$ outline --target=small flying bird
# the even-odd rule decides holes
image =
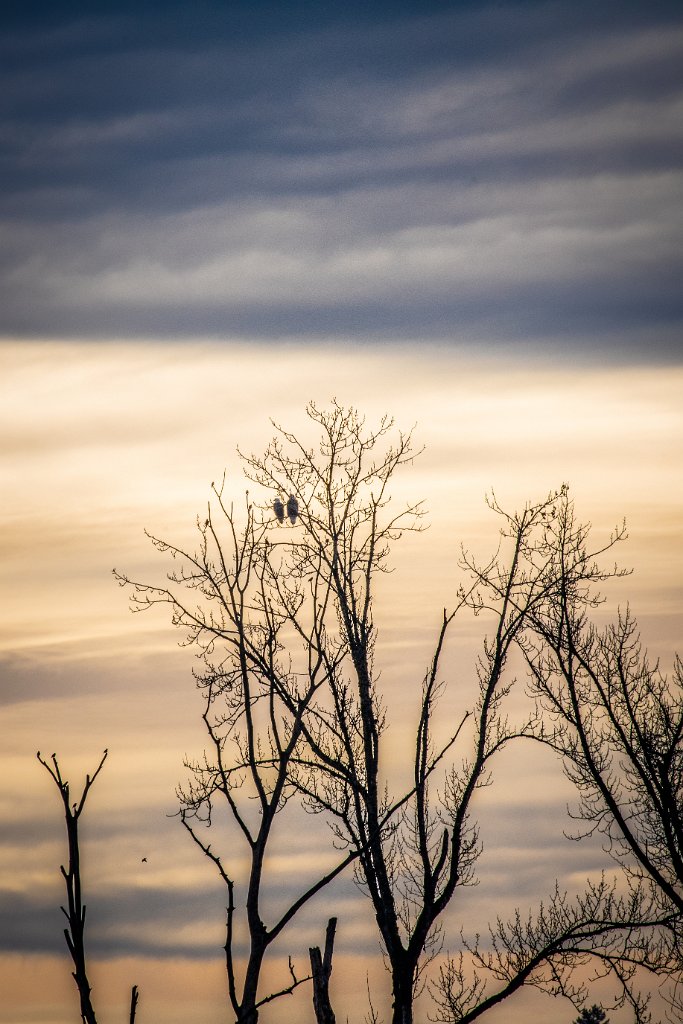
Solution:
[[[142,863],[147,863],[147,857],[142,857]]]
[[[294,495],[290,494],[287,504],[287,514],[292,525],[295,524],[299,509],[298,502]]]
[[[273,508],[276,518],[281,525],[284,521],[284,517],[285,513],[284,506],[282,502],[278,496],[273,503]]]

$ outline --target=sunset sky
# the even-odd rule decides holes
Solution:
[[[491,488],[510,510],[567,482],[599,539],[626,516],[630,536],[618,558],[635,573],[609,589],[605,615],[629,599],[652,653],[670,666],[683,626],[683,20],[679,3],[273,3],[9,4],[0,39],[1,178],[0,199],[0,723],[0,1024],[67,1024],[78,1016],[62,931],[60,866],[66,855],[58,794],[34,757],[55,751],[76,790],[107,747],[110,757],[89,798],[84,827],[85,871],[96,1007],[103,1023],[125,1020],[131,984],[141,986],[140,1024],[224,1023],[224,892],[173,816],[184,755],[202,751],[201,705],[191,677],[192,659],[162,612],[134,617],[110,570],[155,582],[164,570],[142,530],[191,544],[195,521],[224,470],[236,502],[245,489],[235,449],[263,450],[276,422],[304,432],[306,401],[352,403],[374,420],[388,411],[426,450],[396,481],[396,500],[425,498],[431,529],[400,544],[376,609],[383,680],[391,684],[389,770],[399,772],[419,684],[444,606],[454,603],[461,543],[484,554],[496,548],[498,524],[483,502]],[[497,784],[481,797],[485,847],[480,884],[450,920],[451,935],[548,895],[556,880],[574,890],[607,863],[598,848],[571,845],[561,835],[571,791],[548,756],[524,750],[503,762]],[[322,942],[328,914],[340,916],[334,990],[338,1017],[359,1024],[367,1010],[366,970],[379,1008],[387,1000],[370,908],[347,879],[317,903],[277,950],[305,964],[309,945]],[[295,817],[283,827],[272,866],[274,900],[315,867],[325,837]],[[448,679],[466,707],[481,625],[465,621],[447,654]],[[532,1005],[546,1024],[572,1019],[572,1008],[522,995],[487,1020],[522,1024]],[[307,994],[262,1016],[265,1024],[314,1019]]]

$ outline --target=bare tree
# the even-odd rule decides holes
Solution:
[[[79,821],[84,810],[87,797],[106,760],[108,752],[106,748],[94,773],[86,776],[85,784],[78,799],[72,803],[69,781],[63,778],[56,754],[52,754],[49,762],[38,752],[36,756],[55,782],[63,803],[67,833],[69,857],[68,869],[62,865],[60,869],[64,879],[67,893],[67,907],[61,907],[69,925],[63,931],[74,966],[73,976],[79,993],[81,1019],[86,1024],[97,1024],[91,996],[92,991],[87,972],[85,936],[86,905],[83,900],[79,832]],[[138,987],[133,985],[131,997],[130,1024],[134,1024],[138,997]]]
[[[386,570],[389,545],[407,529],[418,529],[422,512],[418,505],[387,515],[389,481],[399,467],[414,458],[410,435],[399,434],[393,442],[387,439],[393,424],[385,418],[376,430],[368,430],[358,415],[335,404],[328,413],[309,405],[309,416],[321,428],[319,451],[308,449],[292,434],[281,429],[263,456],[246,458],[248,476],[270,491],[297,494],[301,530],[288,551],[287,572],[276,577],[287,581],[280,591],[294,627],[303,636],[299,613],[324,592],[324,628],[317,639],[316,656],[325,664],[325,692],[301,724],[306,743],[296,762],[295,782],[313,810],[324,809],[334,817],[336,837],[358,854],[361,880],[370,896],[391,967],[395,1020],[410,1020],[418,963],[428,945],[432,923],[450,898],[437,890],[448,856],[436,852],[437,866],[432,865],[434,838],[426,801],[428,779],[461,729],[434,755],[430,741],[430,719],[438,688],[438,657],[451,616],[445,616],[432,670],[425,682],[416,752],[414,788],[395,799],[388,798],[380,761],[385,715],[374,674],[373,584],[377,574]],[[399,862],[407,848],[394,843],[410,803],[417,809],[413,833],[417,853],[429,874],[424,913],[413,920],[414,894],[401,891]],[[403,942],[402,927],[411,933],[412,946]],[[408,887],[419,881],[411,876]]]
[[[199,544],[197,552],[188,552],[152,536],[158,550],[171,555],[179,567],[168,574],[168,586],[158,587],[134,583],[133,610],[143,610],[160,603],[170,605],[174,624],[185,632],[185,642],[196,646],[204,667],[196,679],[204,698],[203,720],[210,745],[201,760],[185,762],[191,777],[179,790],[181,822],[197,845],[216,868],[227,890],[227,914],[225,952],[229,999],[238,1024],[256,1024],[261,1006],[290,993],[312,976],[298,976],[290,957],[288,978],[279,991],[261,995],[259,984],[265,955],[299,911],[355,858],[356,850],[347,851],[330,869],[311,881],[271,925],[264,922],[263,893],[267,881],[265,860],[277,816],[287,804],[293,792],[289,769],[302,737],[303,721],[330,668],[316,652],[324,626],[326,598],[321,587],[304,642],[310,656],[306,674],[295,672],[282,633],[298,612],[278,575],[277,557],[269,540],[271,525],[247,499],[241,531],[233,507],[225,504],[222,487],[214,487],[206,516],[198,520]],[[245,969],[239,978],[236,936],[238,913],[233,870],[203,832],[212,825],[218,807],[226,809],[248,849],[249,863],[245,903],[249,945]],[[116,574],[122,585],[132,582],[125,576]]]
[[[585,891],[572,900],[556,886],[549,900],[524,917],[518,910],[511,921],[498,920],[489,930],[488,942],[481,942],[479,935],[472,945],[463,939],[464,950],[457,958],[449,957],[440,969],[438,978],[431,987],[438,1009],[432,1020],[449,1024],[470,1024],[525,985],[550,995],[567,999],[578,1009],[589,996],[585,970],[590,967],[592,982],[610,975],[617,983],[612,1009],[628,1006],[633,1012],[634,1020],[643,1024],[651,1020],[648,993],[642,994],[634,983],[638,970],[644,968],[657,975],[668,966],[662,963],[660,944],[652,942],[650,928],[658,919],[657,909],[642,889],[620,897],[614,880],[609,882],[603,877],[599,883],[589,883]],[[496,986],[490,991],[491,979]]]
[[[413,457],[410,434],[389,439],[392,423],[384,419],[377,430],[369,430],[355,412],[334,405],[328,413],[309,406],[309,414],[323,434],[318,451],[306,448],[295,435],[281,430],[262,457],[246,457],[248,476],[272,492],[297,494],[301,531],[288,549],[286,587],[295,627],[308,591],[315,602],[316,589],[322,585],[335,617],[315,651],[324,660],[327,701],[317,700],[302,721],[303,747],[295,762],[297,786],[312,810],[325,810],[332,820],[336,838],[358,852],[357,876],[372,902],[392,980],[393,1024],[410,1024],[422,972],[440,946],[440,919],[459,888],[473,882],[480,846],[473,811],[477,792],[490,782],[493,759],[514,740],[535,735],[539,724],[534,715],[516,727],[510,724],[504,705],[513,683],[506,676],[508,657],[551,582],[548,563],[536,564],[525,557],[537,528],[552,517],[560,495],[552,494],[515,517],[509,548],[486,566],[485,573],[498,584],[494,602],[487,604],[479,589],[481,575],[466,557],[463,564],[472,576],[472,587],[460,590],[454,611],[444,612],[431,662],[423,681],[414,746],[413,784],[407,791],[391,796],[382,766],[382,740],[387,723],[383,696],[378,686],[374,660],[376,628],[373,616],[374,580],[386,568],[389,545],[406,529],[420,529],[421,505],[390,513],[388,487],[395,471]],[[486,606],[494,616],[491,635],[485,640],[478,666],[478,698],[440,745],[433,741],[434,715],[442,689],[439,666],[449,627],[463,608],[481,612]],[[563,957],[582,952],[581,911],[593,913],[587,924],[597,949],[597,935],[606,931],[606,907],[597,926],[588,893],[573,917],[531,971],[527,960],[504,958],[507,967],[496,972],[490,959],[488,973],[504,982],[494,996],[480,988],[466,1018],[472,1020],[529,981],[537,981],[542,966],[552,975],[561,948]],[[613,901],[615,932],[633,924],[623,904],[618,915]],[[440,795],[429,790],[439,771],[446,771]],[[467,744],[464,755],[455,761],[453,749],[457,741]],[[544,918],[541,912],[537,928],[542,931]]]
[[[625,525],[616,528],[604,544],[590,547],[590,526],[577,520],[567,487],[560,490],[554,503],[522,546],[521,557],[527,565],[545,573],[546,583],[533,603],[526,608],[525,627],[516,638],[530,668],[529,690],[541,711],[535,736],[561,755],[566,773],[577,787],[580,802],[574,816],[585,825],[576,838],[601,832],[607,851],[627,874],[632,891],[648,902],[648,919],[667,929],[652,936],[642,957],[652,969],[680,971],[683,961],[679,953],[683,900],[683,666],[677,656],[672,677],[667,678],[643,651],[634,619],[628,609],[612,624],[599,628],[590,617],[603,601],[599,586],[607,579],[627,575],[615,565],[604,570],[600,560],[626,537]],[[488,567],[471,566],[483,593],[500,601],[504,582]],[[503,534],[516,537],[519,523],[494,503],[493,507],[504,521]]]
[[[576,521],[573,505],[565,491],[557,505],[555,517],[545,527],[556,582],[533,611],[523,646],[531,672],[531,689],[552,725],[542,736],[563,758],[565,769],[580,793],[578,816],[589,831],[603,834],[608,852],[628,871],[633,881],[646,880],[668,911],[683,916],[683,665],[677,656],[671,677],[662,673],[658,663],[652,664],[641,645],[637,625],[628,608],[612,623],[599,629],[589,617],[602,599],[593,586],[598,577],[585,568],[596,559],[588,549],[589,528]],[[612,535],[610,546],[624,537],[623,527]]]
[[[494,760],[512,741],[540,735],[541,721],[534,713],[516,726],[508,720],[509,658],[563,582],[556,537],[546,526],[555,521],[566,492],[555,493],[508,519],[503,548],[483,568],[464,555],[471,583],[458,591],[454,609],[443,613],[417,704],[412,783],[402,791],[392,793],[384,740],[388,722],[385,694],[378,681],[374,598],[377,576],[387,571],[390,546],[407,530],[421,530],[422,504],[391,510],[390,486],[396,472],[415,457],[411,436],[394,430],[388,417],[371,429],[355,411],[334,403],[326,412],[311,403],[306,411],[319,436],[314,448],[281,427],[262,456],[241,454],[247,477],[260,488],[257,503],[247,497],[242,531],[220,485],[199,524],[199,548],[194,554],[153,537],[155,545],[177,561],[164,586],[135,585],[134,607],[141,610],[165,603],[205,664],[197,679],[205,698],[204,720],[211,748],[200,763],[190,763],[191,782],[180,791],[182,823],[220,872],[228,893],[226,957],[230,999],[240,1024],[255,1023],[260,1005],[302,983],[294,973],[281,992],[261,998],[257,987],[266,951],[303,905],[351,862],[373,908],[391,976],[394,1024],[412,1024],[414,1000],[430,960],[439,952],[442,916],[459,890],[473,882],[481,849],[475,817],[477,793],[490,782]],[[572,996],[566,977],[571,964],[590,953],[628,982],[630,943],[640,943],[639,925],[653,914],[641,893],[632,905],[606,890],[589,891],[569,910],[557,892],[548,910],[541,908],[527,928],[517,920],[494,929],[491,955],[473,947],[468,953],[488,975],[488,983],[477,979],[467,997],[457,993],[457,978],[439,989],[444,1020],[472,1021],[527,983]],[[311,811],[325,814],[345,854],[329,872],[313,882],[269,928],[261,911],[266,852],[276,815],[297,792]],[[457,616],[469,610],[489,613],[491,626],[479,660],[477,697],[445,736],[435,739],[435,713],[444,687],[440,666],[449,630]],[[246,906],[250,948],[241,988],[237,984],[234,949],[235,885],[229,868],[198,831],[202,821],[210,826],[218,801],[227,807],[251,854]],[[610,576],[587,561],[577,568],[574,602],[595,582]],[[249,794],[258,815],[252,817],[240,801]]]

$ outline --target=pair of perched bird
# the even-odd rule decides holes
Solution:
[[[279,497],[276,498],[273,504],[273,509],[277,519],[280,524],[284,523],[285,511],[292,525],[295,524],[298,514],[298,502],[294,495],[290,495],[287,502],[286,509]]]

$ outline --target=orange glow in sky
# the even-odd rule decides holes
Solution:
[[[259,451],[272,435],[269,417],[296,431],[303,428],[306,400],[351,402],[373,420],[388,410],[426,451],[395,480],[396,500],[425,498],[431,529],[403,540],[396,550],[396,573],[383,582],[378,613],[383,679],[396,679],[390,702],[397,772],[414,704],[410,686],[423,672],[442,607],[454,599],[460,542],[483,553],[494,549],[498,526],[482,500],[490,488],[511,509],[568,481],[580,514],[602,537],[625,515],[631,536],[618,555],[635,573],[610,590],[608,611],[628,598],[654,654],[669,663],[682,631],[683,368],[570,368],[551,361],[524,364],[438,348],[347,348],[342,359],[334,348],[239,344],[4,344],[0,347],[1,510],[0,611],[3,741],[0,751],[1,878],[6,905],[26,906],[39,941],[0,961],[1,1023],[67,1024],[76,1003],[61,938],[59,865],[65,856],[58,797],[35,758],[35,750],[56,751],[75,786],[108,746],[109,760],[89,799],[85,836],[86,885],[92,922],[115,903],[151,900],[145,920],[112,915],[107,952],[94,959],[103,1019],[122,1019],[130,984],[140,984],[146,1020],[222,1021],[221,949],[224,894],[172,815],[184,754],[201,749],[200,710],[190,673],[191,659],[161,611],[135,618],[110,573],[114,565],[137,578],[155,580],[161,570],[142,528],[182,543],[191,539],[195,514],[202,514],[212,481],[228,470],[228,490],[238,502],[244,489],[234,448]],[[530,753],[507,762],[500,784],[482,797],[487,851],[478,898],[485,917],[550,891],[556,874],[569,886],[601,867],[600,852],[577,853],[560,835],[568,786],[548,762]],[[353,948],[376,948],[371,916],[350,885],[329,897],[340,917],[336,984],[353,975]],[[277,878],[304,872],[322,854],[303,834],[283,831],[271,868]],[[328,907],[323,900],[289,936],[300,957],[322,939]],[[471,654],[479,629],[471,624],[448,656],[454,676]],[[378,957],[369,954],[377,1003],[386,998]],[[500,1021],[522,1021],[530,998],[506,1007]],[[296,1020],[296,1010],[282,1005],[263,1021]],[[124,955],[130,941],[150,944],[147,953]],[[540,816],[526,803],[530,791]]]

